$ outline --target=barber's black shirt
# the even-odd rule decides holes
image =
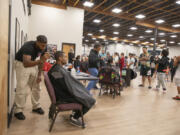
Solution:
[[[46,49],[43,51],[42,51],[38,48],[36,46],[36,42],[34,41],[28,41],[30,42],[26,42],[20,49],[16,54],[15,59],[16,60],[23,62],[23,55],[30,55],[31,56],[31,60],[33,61],[37,58],[40,53],[44,53],[47,49]]]

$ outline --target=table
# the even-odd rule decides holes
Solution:
[[[73,72],[75,73],[71,73],[72,76],[78,80],[90,80],[88,81],[94,80],[98,80],[99,78],[88,74],[83,72],[78,72],[80,73]]]

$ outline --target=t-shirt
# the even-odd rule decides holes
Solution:
[[[42,51],[38,48],[36,46],[36,41],[28,41],[30,42],[26,42],[20,49],[16,54],[15,59],[16,60],[23,62],[23,55],[30,55],[31,56],[31,60],[33,61],[37,58],[40,53],[42,54],[48,50],[46,49],[43,51]]]
[[[135,69],[134,68],[135,59],[133,58],[128,58],[128,66],[131,62],[132,63],[129,68],[131,69]]]
[[[141,66],[150,67],[150,60],[149,54],[145,54],[143,52],[140,56],[140,58],[145,57],[149,59],[149,60],[146,60],[140,61]]]
[[[169,61],[168,57],[162,57],[162,58],[158,60],[158,67],[157,72],[166,72],[164,71],[168,69],[167,68],[169,65]]]

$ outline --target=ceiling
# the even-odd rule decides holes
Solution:
[[[171,26],[175,24],[180,24],[180,4],[175,3],[180,0],[88,0],[94,4],[92,7],[86,7],[82,4],[84,4],[85,0],[32,0],[32,3],[37,4],[49,6],[57,8],[66,9],[67,6],[75,7],[85,9],[84,22],[83,40],[83,44],[92,45],[96,43],[107,44],[114,42],[122,42],[127,43],[133,45],[146,45],[153,46],[155,41],[153,38],[155,37],[156,29],[157,27],[157,42],[156,40],[157,45],[161,45],[165,44],[169,46],[180,45],[180,27],[175,28]],[[145,15],[145,19],[137,19],[136,15],[141,14]],[[160,25],[154,22],[159,19],[166,21]],[[119,13],[115,13],[111,11],[115,8],[123,10]],[[112,26],[114,23],[118,23],[121,26],[117,27]],[[92,22],[96,19],[101,21],[100,23],[96,23]],[[136,27],[136,30],[131,30],[130,27]],[[152,32],[147,33],[146,30],[151,30]],[[100,29],[103,29],[104,31],[100,33]]]

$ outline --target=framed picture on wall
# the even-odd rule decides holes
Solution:
[[[62,43],[62,50],[66,55],[69,60],[68,52],[69,53],[72,48],[74,55],[75,57],[75,54],[76,50],[75,52],[76,46],[75,48],[76,44],[72,43]]]
[[[15,26],[15,55],[18,50],[19,50],[20,46],[20,24],[17,18],[16,17]]]
[[[24,34],[22,29],[21,32],[21,48],[24,43]]]

